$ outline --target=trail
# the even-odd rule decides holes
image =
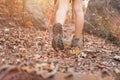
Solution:
[[[56,80],[57,80],[61,79],[59,77],[63,78],[63,80],[64,80],[65,75],[67,75],[70,73],[74,74],[74,77],[78,79],[74,79],[73,79],[69,76],[70,79],[73,80],[78,80],[80,79],[85,80],[94,80],[94,79],[97,73],[97,77],[102,76],[96,72],[100,72],[104,70],[108,70],[108,73],[110,73],[113,75],[112,71],[120,72],[120,61],[113,58],[116,56],[120,57],[120,47],[119,47],[115,45],[103,38],[101,38],[97,36],[86,33],[84,34],[85,38],[84,41],[85,41],[84,45],[85,44],[84,48],[79,55],[78,54],[76,58],[76,55],[70,53],[70,50],[65,51],[61,52],[55,52],[51,46],[52,36],[51,28],[49,29],[46,38],[47,36],[47,41],[43,49],[43,51],[41,51],[41,47],[44,30],[38,29],[42,26],[43,28],[43,25],[38,24],[38,28],[34,28],[37,26],[33,25],[31,26],[33,27],[27,27],[16,25],[16,20],[9,20],[4,14],[0,14],[0,67],[4,65],[17,65],[21,66],[25,65],[29,66],[34,65],[36,67],[35,65],[39,66],[43,64],[40,63],[54,63],[59,65],[59,70],[58,68]],[[40,7],[39,2],[32,2],[32,0],[30,1],[28,1],[26,7],[27,9],[38,22],[42,19],[45,23],[47,23],[47,19],[45,18],[44,13],[41,12],[41,8]],[[74,31],[74,25],[72,24],[68,24],[70,25],[65,25],[64,30],[64,37],[66,41],[66,42],[70,42],[72,38],[71,35],[73,35]],[[19,17],[13,19],[21,20],[21,19],[20,15]],[[37,24],[34,20],[32,23],[35,24]],[[116,80],[119,80],[119,76]],[[86,76],[89,78],[85,79]],[[86,73],[86,74],[85,76],[84,74]],[[110,76],[111,75],[107,76],[110,77]],[[106,79],[109,80],[111,79]],[[9,26],[8,24],[9,22]],[[76,59],[77,57],[77,61]]]
[[[30,65],[27,63],[31,63],[35,64],[38,62],[58,62],[59,64],[59,65],[68,67],[68,69],[71,68],[75,69],[77,72],[84,73],[90,71],[95,72],[100,71],[104,69],[112,70],[120,68],[120,65],[118,61],[116,61],[113,59],[115,55],[119,55],[120,53],[120,48],[114,45],[109,42],[106,43],[106,40],[95,36],[93,35],[85,34],[85,47],[83,51],[77,56],[78,60],[78,61],[76,64],[75,57],[76,59],[75,55],[71,54],[68,52],[59,52],[59,53],[54,51],[51,46],[51,37],[49,32],[47,35],[48,40],[45,46],[44,47],[42,55],[40,50],[41,44],[41,40],[43,36],[43,31],[38,30],[34,28],[28,28],[20,27],[18,28],[1,28],[0,31],[0,66],[7,64],[15,64],[19,65],[21,64],[25,64]],[[64,32],[67,36],[71,36],[71,34],[73,34],[73,27],[65,27],[65,31]],[[60,68],[60,72],[66,72],[66,71],[63,66],[63,68]],[[70,31],[71,33],[69,33]]]

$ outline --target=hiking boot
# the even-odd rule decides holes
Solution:
[[[83,43],[82,39],[73,37],[71,44],[71,48],[70,53],[73,54],[79,55],[80,54],[82,49],[83,49]]]
[[[52,46],[54,49],[54,50],[58,51],[59,50],[64,50],[63,36],[63,34],[62,25],[59,23],[57,23],[53,25],[53,33]]]
[[[75,48],[82,49],[83,47],[83,40],[82,39],[73,37],[71,44],[71,48]]]

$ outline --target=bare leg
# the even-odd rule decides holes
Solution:
[[[63,25],[65,21],[66,15],[68,8],[69,0],[58,0],[58,9],[56,15],[56,23],[59,23]]]
[[[70,0],[58,0],[58,10],[56,14],[56,21],[54,25],[53,26],[53,36],[52,45],[53,49],[57,51],[60,50],[64,50],[64,46],[63,37],[63,32],[62,25],[64,24],[65,20],[68,7],[69,1]]]
[[[84,23],[84,13],[82,8],[83,0],[73,0],[73,8],[75,15],[75,37],[78,38],[82,38],[82,34]]]

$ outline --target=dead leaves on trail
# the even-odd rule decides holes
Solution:
[[[57,72],[58,68],[58,64],[56,63],[41,63],[37,64],[33,63],[28,64],[30,65],[26,64],[19,66],[12,66],[8,65],[6,66],[2,66],[0,69],[0,80],[27,80],[25,79],[30,80],[34,80],[32,79],[37,80],[54,80],[54,78],[53,78]]]
[[[104,69],[108,69],[115,70],[113,71],[118,73],[114,75],[120,75],[118,74],[120,67],[119,61],[115,61],[114,58],[114,56],[119,54],[119,48],[109,43],[105,43],[105,40],[88,34],[85,35],[85,49],[83,49],[81,53],[77,55],[71,54],[67,51],[61,52],[55,52],[51,47],[51,39],[49,36],[49,34],[47,34],[47,41],[46,45],[45,45],[42,53],[44,53],[45,54],[41,54],[40,50],[41,46],[41,42],[43,34],[43,31],[40,31],[33,28],[25,28],[22,27],[18,28],[1,28],[0,31],[0,66],[7,64],[17,65],[21,65],[22,67],[22,69],[26,70],[28,72],[27,74],[25,73],[27,76],[28,78],[29,74],[28,73],[33,73],[43,75],[45,74],[48,75],[48,74],[50,70],[55,68],[54,65],[56,62],[59,64],[59,67],[56,74],[61,75],[66,75],[64,76],[60,76],[63,77],[63,80],[67,80],[66,78],[72,77],[70,79],[74,80],[72,76],[74,76],[75,80],[78,80],[75,78],[81,77],[81,75],[85,76],[86,78],[82,78],[86,80],[88,79],[86,76],[88,75],[87,72],[94,72],[89,74],[91,76],[89,77],[94,77],[96,72],[100,71]],[[43,65],[48,66],[43,68],[43,72],[44,72],[47,68],[48,72],[45,71],[45,72],[46,73],[36,72],[40,70],[37,68],[42,66],[40,65]],[[49,64],[52,66],[46,65],[46,63],[51,62],[52,64]],[[26,63],[30,65],[31,66],[23,66]],[[70,69],[71,67],[72,69],[72,70]],[[17,71],[15,70],[17,73],[18,69]],[[47,76],[43,76],[46,77],[48,77]],[[107,80],[107,78],[104,79]],[[30,63],[32,62],[33,64]],[[43,64],[40,63],[42,62]]]
[[[25,79],[30,80],[34,80],[32,79],[37,80],[120,80],[118,79],[114,79],[116,78],[112,76],[111,73],[105,70],[101,71],[103,72],[98,72],[94,73],[88,72],[84,74],[78,73],[73,72],[75,71],[70,71],[65,73],[57,72],[58,68],[59,68],[58,64],[54,63],[38,63],[40,64],[36,64],[29,66],[31,65],[27,66],[9,66],[11,65],[4,66],[0,68],[0,80],[27,80]]]
[[[47,23],[47,19],[44,17],[49,17],[49,13],[44,13],[47,15],[46,16],[38,9],[35,7],[41,8],[38,2],[38,0],[28,0],[27,4],[27,8],[31,13],[27,12],[17,15],[19,14],[9,14],[10,7],[11,5],[7,4],[9,8],[8,10],[5,5],[1,4],[5,2],[2,1],[8,1],[6,0],[0,0],[0,52],[0,80],[115,80],[120,80],[119,76],[120,72],[120,68],[119,59],[120,48],[108,42],[107,43],[105,39],[102,39],[93,35],[88,34],[84,33],[85,39],[84,38],[85,43],[85,47],[82,51],[76,50],[70,50],[69,48],[70,44],[68,39],[74,32],[74,26],[70,23],[69,26],[65,25],[65,29],[64,31],[65,35],[64,39],[68,40],[65,46],[68,50],[64,51],[55,52],[51,46],[52,35],[51,30],[52,29],[48,30],[47,37],[46,35],[47,41],[44,47],[41,47],[42,43],[43,35],[44,31],[41,31],[46,29],[45,25],[41,25],[45,23]],[[47,11],[45,8],[45,12],[50,12],[48,11]],[[10,12],[14,12],[14,9],[11,11]],[[32,14],[33,11],[36,14]],[[43,48],[43,51],[41,51],[41,48]],[[35,3],[31,1],[36,1]],[[18,8],[15,8],[15,12],[16,10]],[[40,28],[43,26],[45,28]],[[4,65],[10,65],[6,66],[2,66]],[[107,70],[107,72],[102,70]],[[22,1],[20,0],[15,0],[18,1]],[[46,1],[40,0],[44,2]],[[22,17],[24,17],[24,21],[23,19]],[[13,65],[15,66],[10,66],[11,65]],[[14,3],[9,3],[12,4]],[[37,3],[38,5],[35,4]],[[34,15],[37,14],[39,15]],[[19,25],[22,24],[24,25]],[[26,27],[21,27],[24,26]]]
[[[119,54],[120,52],[120,48],[108,42],[107,44],[105,40],[106,39],[102,39],[93,35],[85,34],[85,49],[81,51],[80,51],[80,54],[77,54],[77,56],[74,54],[70,54],[73,53],[79,53],[79,52],[79,51],[70,51],[72,52],[70,53],[69,51],[60,52],[56,52],[52,49],[51,44],[51,33],[47,33],[47,41],[41,53],[41,46],[43,35],[44,32],[34,28],[33,26],[33,22],[25,20],[27,21],[24,24],[26,25],[26,29],[25,27],[16,27],[8,28],[7,26],[3,27],[0,28],[0,67],[3,65],[7,64],[14,65],[21,65],[16,67],[18,68],[11,69],[10,67],[2,71],[3,73],[10,70],[11,71],[7,73],[9,74],[3,74],[7,76],[2,80],[10,80],[9,78],[13,76],[17,76],[17,78],[22,77],[24,78],[20,80],[33,80],[31,79],[38,80],[64,80],[79,80],[81,76],[81,79],[86,80],[94,79],[99,80],[98,77],[102,77],[99,74],[102,74],[100,73],[98,74],[99,76],[96,77],[96,74],[95,73],[104,69],[109,69],[114,70],[115,74],[118,79],[119,80],[119,74],[120,66],[119,61],[114,60],[114,56]],[[73,26],[64,27],[66,28],[65,35],[66,40],[72,35],[74,28],[73,30]],[[59,65],[59,68],[55,69],[54,64],[56,61]],[[54,69],[55,71],[55,73],[54,77],[50,78],[48,78],[49,74],[54,74]],[[43,72],[42,73],[40,69],[41,65],[46,66],[48,66],[43,68]],[[108,76],[103,79],[104,80],[109,80],[112,78]],[[48,65],[46,65],[46,62],[52,62],[52,64]],[[23,66],[25,63],[31,65],[29,66]],[[69,43],[65,45],[68,47],[70,46],[70,43]],[[14,23],[10,22],[9,25],[14,25]],[[32,64],[28,62],[32,62],[34,64]],[[52,71],[53,71],[53,73],[49,73]],[[89,72],[94,72],[92,73],[87,73]],[[118,57],[115,59],[119,59]],[[43,62],[43,64],[40,63]],[[72,69],[72,70],[70,69],[71,67]],[[40,54],[43,53],[45,54]],[[56,70],[57,70],[57,74],[56,71]],[[13,80],[15,79],[10,79]],[[0,74],[1,76],[1,72]],[[39,73],[39,77],[38,75]]]

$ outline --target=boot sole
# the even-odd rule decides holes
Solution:
[[[54,25],[53,28],[53,34],[52,47],[55,48],[53,49],[57,51],[60,50],[64,50],[63,36],[63,34],[62,25],[58,23]]]

